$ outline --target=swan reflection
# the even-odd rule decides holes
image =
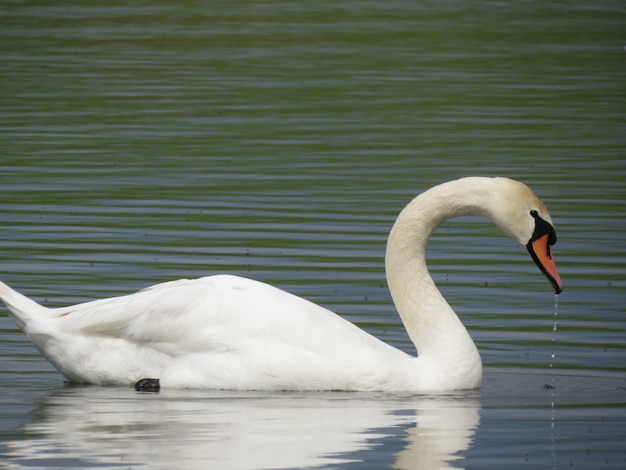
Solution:
[[[8,441],[8,468],[65,467],[131,468],[135,467],[203,469],[209,468],[234,469],[293,468],[335,466],[349,467],[351,463],[367,462],[378,458],[378,468],[419,469],[452,469],[460,453],[470,447],[479,419],[479,402],[472,394],[459,394],[444,396],[395,396],[367,393],[271,393],[168,390],[158,394],[137,394],[126,388],[87,387],[63,387],[41,400],[40,408],[33,413],[34,418],[23,430],[31,439]]]

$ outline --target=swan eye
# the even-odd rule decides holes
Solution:
[[[535,240],[540,237],[544,235],[549,235],[549,246],[556,244],[557,239],[555,231],[552,225],[540,217],[536,210],[531,210],[530,214],[535,220],[535,228],[531,241]]]

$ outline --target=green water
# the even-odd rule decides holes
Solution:
[[[406,352],[414,352],[388,296],[383,269],[385,239],[396,214],[413,196],[436,183],[468,175],[506,175],[527,182],[545,201],[557,226],[556,260],[566,287],[559,299],[557,332],[553,332],[554,299],[549,285],[524,252],[487,223],[466,218],[441,226],[428,249],[433,276],[469,329],[482,354],[486,370],[483,391],[452,397],[275,396],[181,393],[147,401],[126,390],[67,387],[2,311],[0,318],[0,450],[12,467],[133,466],[248,468],[346,467],[367,468],[548,468],[618,468],[624,457],[626,327],[624,323],[626,199],[626,62],[623,2],[418,2],[393,0],[388,2],[148,2],[141,4],[82,2],[13,2],[0,5],[0,270],[2,280],[47,305],[55,306],[130,292],[161,281],[224,272],[253,277],[322,304]],[[267,459],[245,432],[214,433],[218,423],[240,430],[245,412],[263,430],[250,434],[265,443],[315,440],[311,428],[343,445],[313,446],[282,461]],[[227,441],[253,456],[244,462],[216,451]],[[433,442],[416,439],[415,423],[432,430]],[[338,408],[352,427],[338,427]],[[226,404],[229,411],[223,421],[213,419]],[[423,456],[444,454],[439,465]],[[446,420],[449,410],[468,418]],[[137,440],[145,443],[141,450],[128,444]],[[263,414],[268,402],[276,414]],[[302,420],[296,410],[311,410]]]

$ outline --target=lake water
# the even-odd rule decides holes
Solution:
[[[0,310],[0,455],[6,468],[338,468],[383,469],[622,468],[626,457],[626,249],[626,62],[623,1],[563,2],[356,1],[84,2],[63,2],[4,2],[0,7],[0,215],[0,279],[49,307],[127,293],[166,280],[224,272],[262,280],[324,305],[402,350],[415,352],[389,298],[382,267],[386,237],[395,216],[412,197],[434,184],[468,175],[506,175],[526,182],[543,198],[555,222],[559,239],[554,252],[566,288],[558,300],[557,330],[553,290],[524,251],[484,221],[465,218],[441,226],[428,246],[431,273],[482,351],[485,373],[482,390],[437,396],[348,393],[271,393],[170,390],[147,396],[123,387],[68,386]]]

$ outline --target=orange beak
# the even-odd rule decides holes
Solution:
[[[530,242],[527,246],[527,248],[531,256],[540,269],[546,276],[553,286],[557,295],[563,290],[563,285],[557,270],[552,251],[550,240],[550,235],[546,234]]]

